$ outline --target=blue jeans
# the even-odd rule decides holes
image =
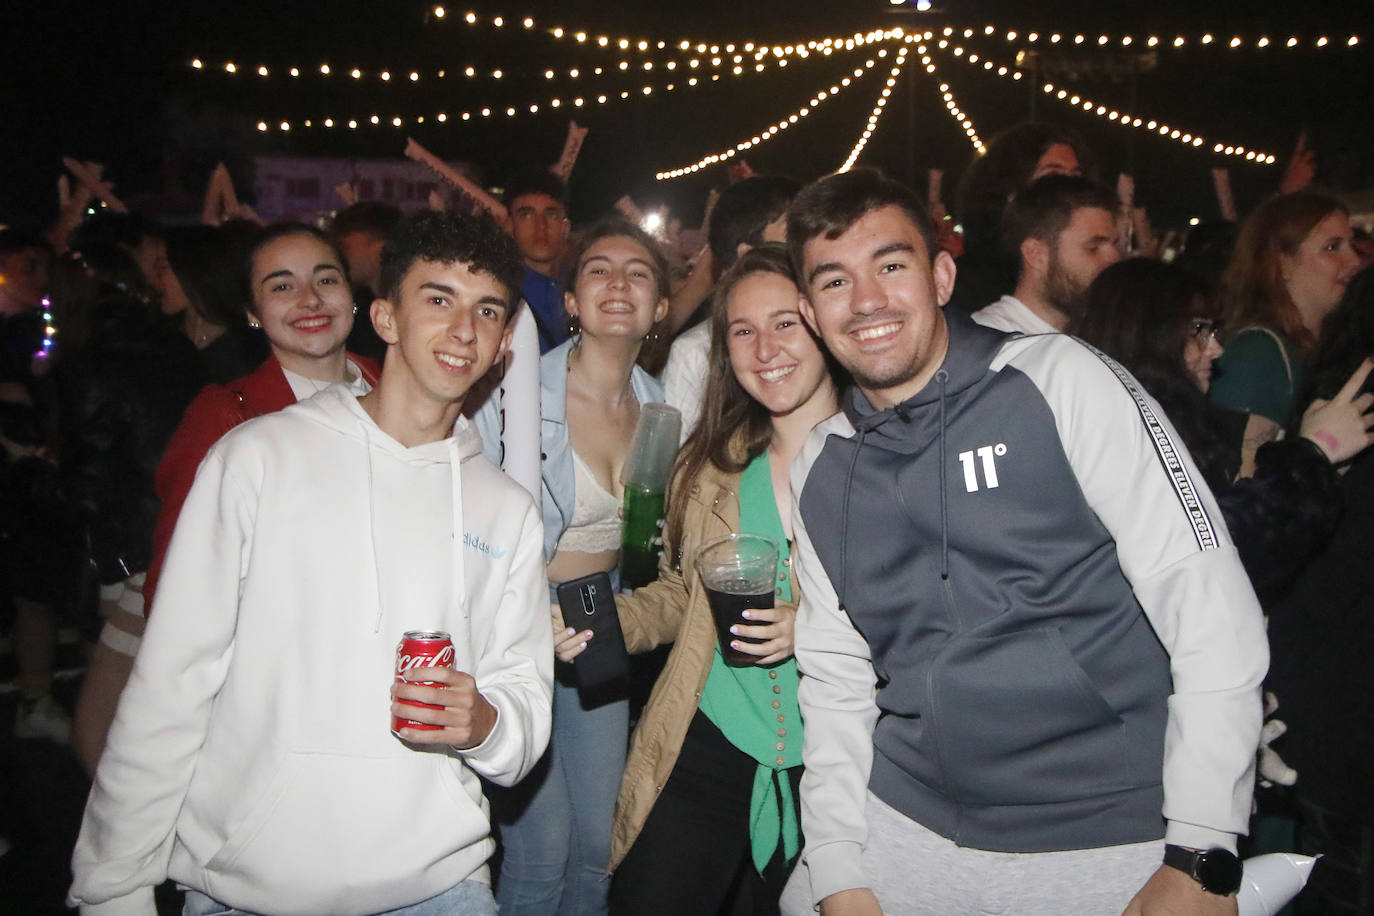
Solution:
[[[514,788],[496,791],[492,798],[503,854],[497,895],[501,916],[605,916],[608,904],[610,843],[612,816],[625,763],[628,734],[628,704],[624,697],[585,709],[576,688],[554,682],[552,735],[549,749],[530,775]]]
[[[385,911],[377,916],[497,916],[497,910],[489,885],[473,879],[468,879],[435,896],[411,905]],[[254,916],[246,911],[228,907],[197,891],[187,889],[182,916]]]

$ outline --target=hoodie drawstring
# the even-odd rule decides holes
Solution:
[[[375,527],[375,502],[372,448],[368,424],[360,421],[358,425],[361,431],[365,448],[368,522],[367,529],[368,544],[373,562],[373,571],[376,606],[373,628],[374,633],[379,632],[383,616],[382,588],[380,580],[380,563],[378,555]]]
[[[451,493],[453,528],[451,539],[451,592],[458,604],[459,613],[466,627],[469,616],[464,585],[466,579],[463,546],[463,504],[461,484],[461,455],[456,437],[450,437],[446,444],[451,473]],[[376,612],[373,623],[373,632],[380,632],[384,611],[376,531],[376,516],[373,461],[370,435],[367,424],[359,422],[359,426],[365,443],[366,468],[367,474],[368,543],[373,562],[374,586],[376,598]]]
[[[458,603],[459,616],[464,622],[465,627],[469,625],[469,615],[466,601],[465,580],[465,560],[463,546],[463,504],[461,482],[461,457],[456,436],[451,435],[447,442],[447,447],[451,471],[453,532],[452,543],[453,560],[451,564],[452,583],[451,581],[452,594]],[[470,638],[464,645],[471,645]]]

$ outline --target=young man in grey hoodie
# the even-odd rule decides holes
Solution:
[[[1068,335],[1009,335],[942,312],[956,278],[953,260],[935,246],[935,228],[913,193],[873,172],[850,172],[825,178],[801,192],[789,213],[788,242],[801,283],[803,316],[856,382],[840,413],[819,426],[792,470],[801,601],[795,651],[804,675],[799,699],[807,726],[801,799],[811,897],[824,914],[918,913],[1235,914],[1236,835],[1246,829],[1267,651],[1260,610],[1210,494],[1158,408],[1124,370]]]

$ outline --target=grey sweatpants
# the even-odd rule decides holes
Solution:
[[[961,847],[914,822],[869,793],[867,800],[868,839],[862,859],[865,872],[886,916],[1118,916],[1162,862],[1164,841],[1050,853],[1003,853]],[[783,916],[805,916],[814,912],[804,864],[796,869],[780,901]]]

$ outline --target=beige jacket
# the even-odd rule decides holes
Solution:
[[[697,554],[702,545],[740,530],[739,474],[726,474],[708,463],[689,493],[683,527],[681,571],[673,569],[669,559],[678,546],[666,543],[658,581],[629,595],[618,595],[616,600],[627,647],[634,654],[671,642],[675,644],[647,702],[635,731],[615,811],[612,830],[611,871],[621,863],[644,824],[655,801],[674,768],[689,725],[697,709],[712,664],[717,637],[704,589],[693,569]],[[800,596],[794,574],[791,583],[793,598]]]

